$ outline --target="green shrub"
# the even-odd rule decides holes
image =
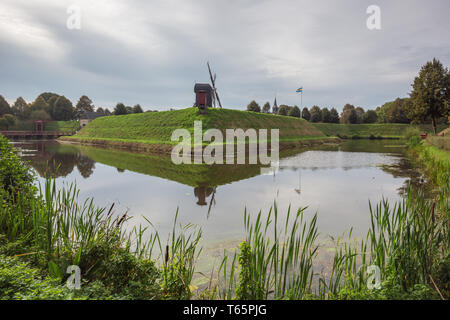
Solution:
[[[40,270],[34,268],[30,268],[28,264],[20,261],[16,258],[7,257],[3,255],[0,255],[0,300],[9,300],[13,299],[28,300],[50,300],[71,299],[76,297],[75,293],[51,278],[47,277],[42,277]]]
[[[420,139],[421,132],[419,128],[417,127],[408,126],[404,131],[404,137],[407,141],[411,139],[409,138],[415,137],[419,137]]]
[[[18,192],[27,193],[35,190],[33,183],[34,176],[30,168],[24,163],[21,160],[17,153],[4,136],[0,135],[0,189],[7,193],[3,196],[17,194]]]

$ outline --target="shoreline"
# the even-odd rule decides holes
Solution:
[[[61,143],[84,145],[91,146],[104,147],[132,151],[165,155],[170,155],[175,144],[163,143],[139,142],[125,141],[114,139],[109,140],[105,139],[69,137],[61,137],[55,140]],[[298,147],[303,147],[314,146],[329,143],[339,143],[342,139],[335,137],[307,137],[307,138],[295,140],[280,140],[279,146],[281,151]],[[207,146],[204,144],[203,148]]]

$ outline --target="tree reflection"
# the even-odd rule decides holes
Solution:
[[[60,145],[55,141],[28,141],[15,144],[15,147],[19,149],[23,157],[40,176],[46,178],[52,178],[65,177],[73,172],[75,165],[83,178],[89,178],[95,168],[95,161],[84,155],[76,148],[72,148],[69,146],[64,146],[63,150],[60,150]]]

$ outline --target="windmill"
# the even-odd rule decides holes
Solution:
[[[213,103],[215,108],[216,106],[216,98],[218,103],[220,107],[221,109],[222,107],[219,96],[217,92],[217,90],[215,86],[216,75],[215,72],[213,77],[212,72],[208,61],[207,63],[208,69],[210,77],[213,90],[214,93],[212,97],[213,99]]]

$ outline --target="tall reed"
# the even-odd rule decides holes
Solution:
[[[304,217],[304,208],[298,210],[291,218],[291,210],[289,206],[285,221],[280,224],[278,218],[278,210],[275,203],[264,220],[260,211],[253,222],[245,210],[244,217],[244,224],[247,235],[245,242],[241,244],[239,253],[235,252],[231,261],[231,266],[227,269],[229,256],[225,255],[219,270],[222,280],[220,294],[221,298],[254,299],[301,299],[311,291],[313,276],[313,260],[318,250],[317,239],[317,214],[308,223]],[[239,270],[237,270],[237,261],[239,261]]]

